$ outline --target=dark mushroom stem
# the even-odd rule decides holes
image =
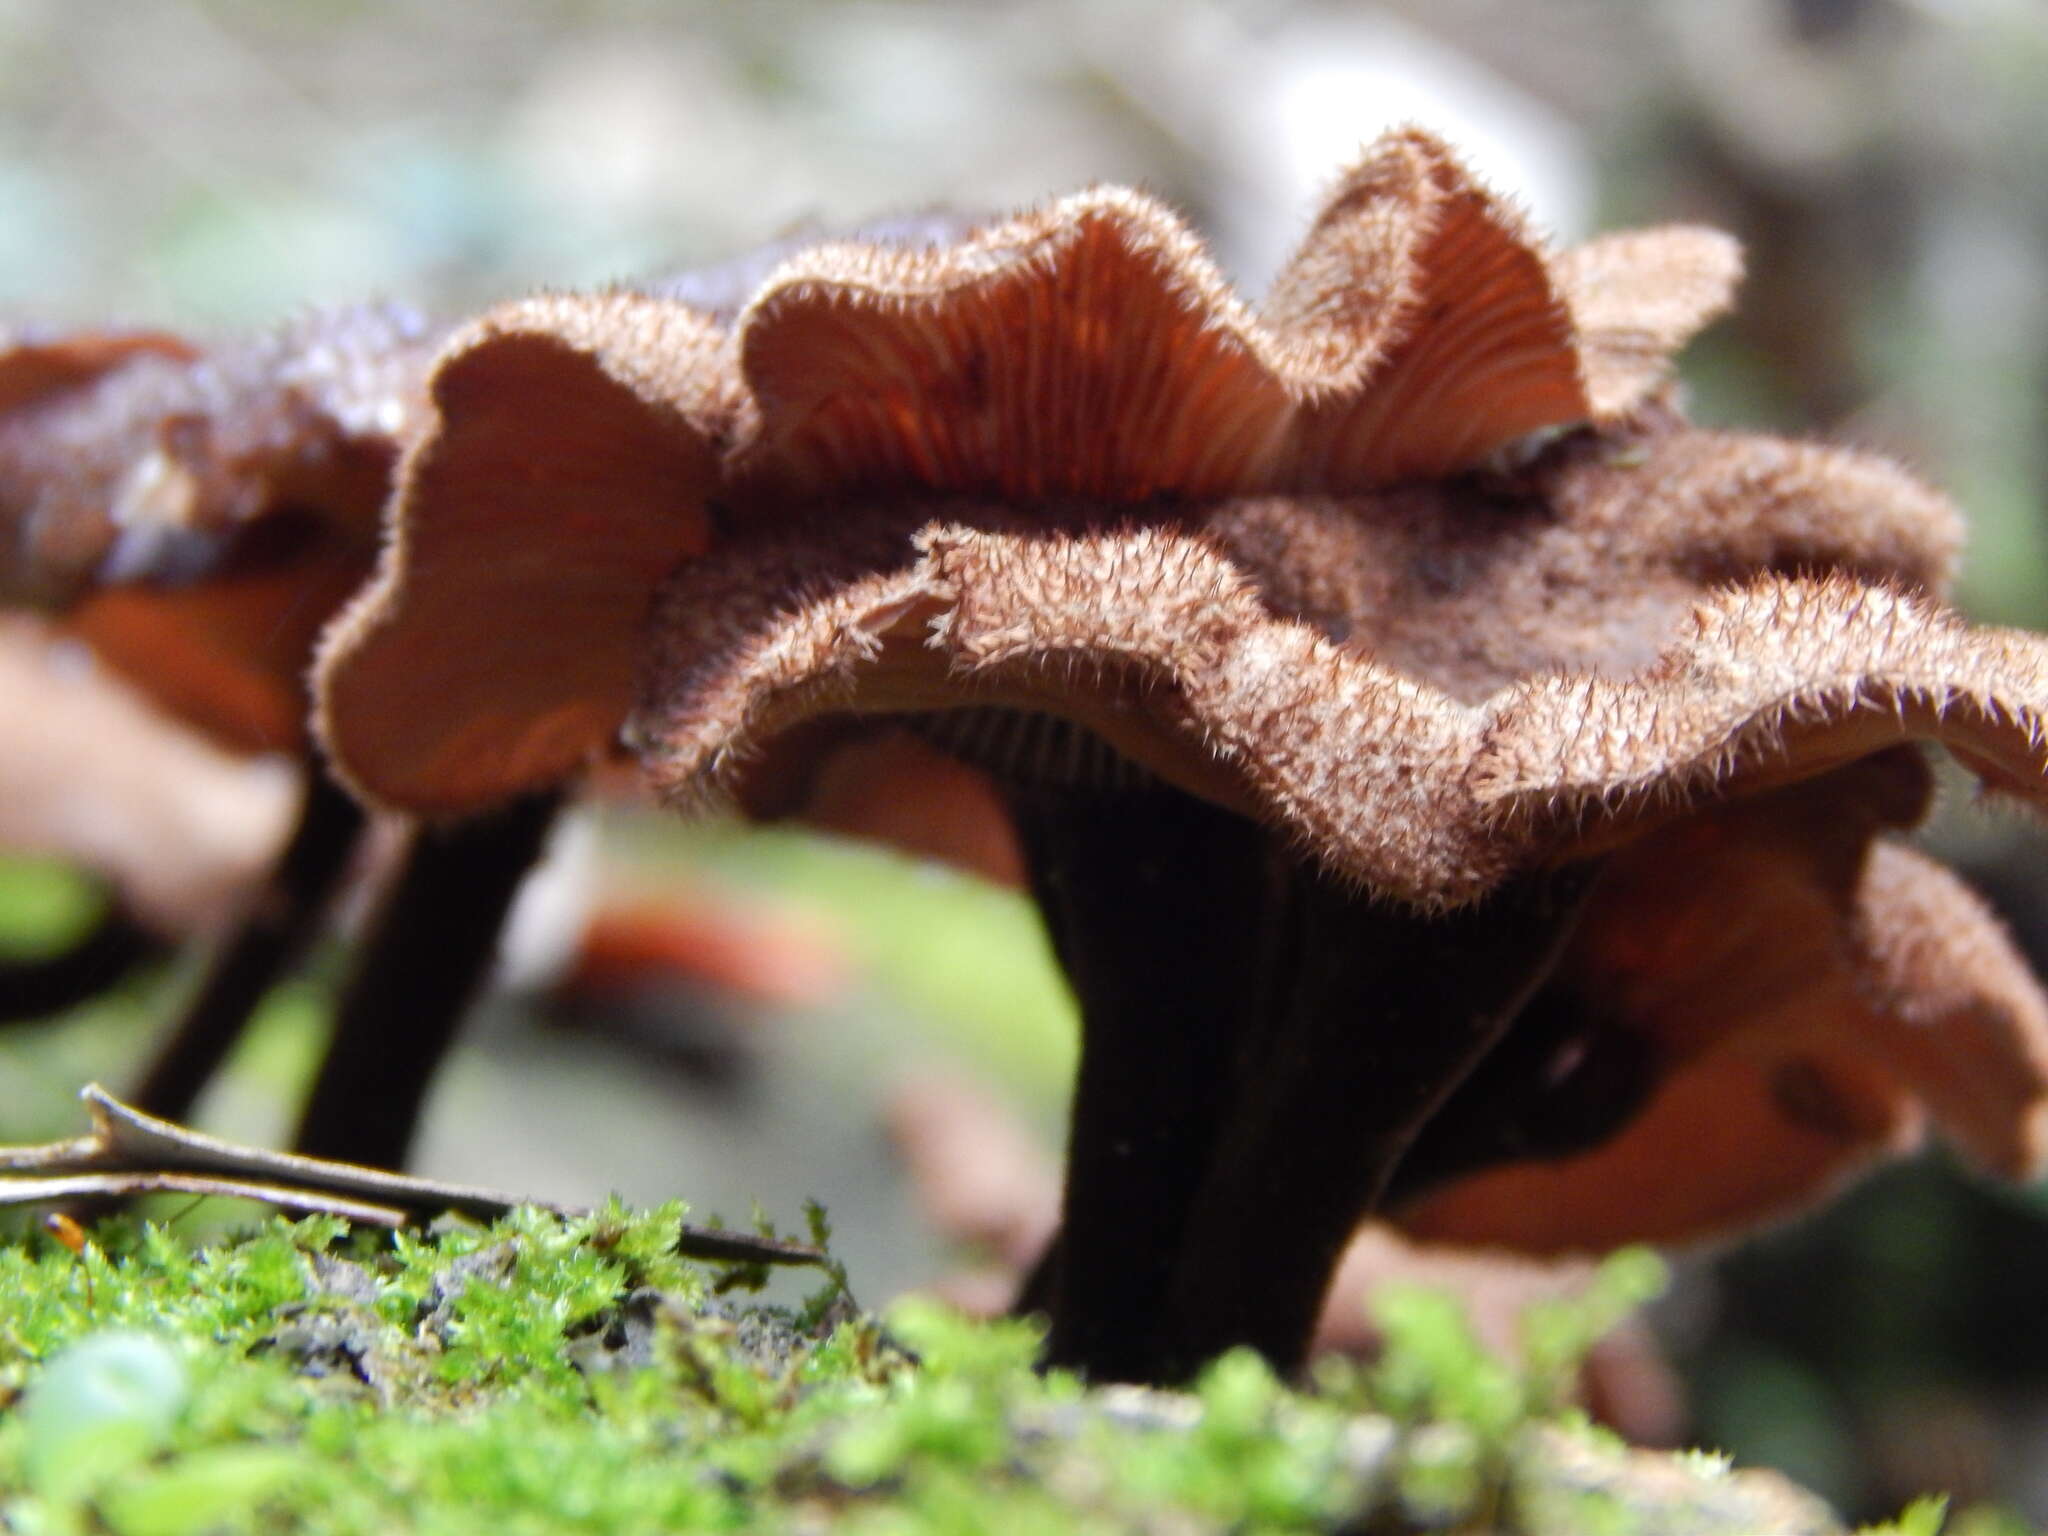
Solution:
[[[249,904],[242,921],[211,962],[197,992],[162,1043],[129,1098],[136,1107],[160,1119],[183,1120],[243,1032],[253,1012],[273,985],[301,959],[317,933],[364,825],[362,809],[317,766],[309,772],[297,822],[285,848]]]
[[[42,1018],[82,1004],[119,984],[142,964],[160,957],[168,947],[118,902],[111,903],[82,934],[57,951],[0,962],[0,1026]]]
[[[1557,959],[1591,877],[1587,867],[1522,876],[1473,909],[1432,917],[1371,899],[1299,860],[1268,830],[1160,784],[1115,793],[1015,789],[1012,795],[1034,883],[1058,956],[1081,1003],[1083,1031],[1060,1240],[1025,1296],[1050,1316],[1046,1361],[1102,1379],[1181,1382],[1223,1349],[1249,1344],[1285,1373],[1302,1364],[1326,1287],[1357,1222],[1380,1206],[1423,1129],[1500,1041]]]
[[[519,883],[538,856],[561,800],[547,793],[459,824],[420,830],[338,1004],[334,1033],[301,1120],[295,1144],[309,1154],[376,1166],[398,1166],[405,1157],[429,1083],[495,954],[497,938]],[[211,964],[197,994],[162,1045],[132,1096],[135,1106],[158,1118],[183,1120],[242,1034],[265,993],[300,960],[315,937],[364,828],[363,811],[324,772],[313,770],[293,835],[238,928]]]
[[[1014,798],[1033,885],[1055,952],[1083,1008],[1083,1045],[1072,1110],[1060,1241],[1026,1292],[1050,1315],[1047,1362],[1079,1368],[1099,1380],[1165,1380],[1160,1323],[1179,1263],[1182,1238],[1226,1115],[1239,1062],[1241,1023],[1253,1010],[1267,936],[1245,914],[1270,883],[1262,831],[1173,790],[1153,788],[1126,795],[1023,791]]]
[[[542,851],[563,797],[552,792],[527,797],[495,811],[453,824],[421,827],[339,1002],[332,1038],[296,1132],[294,1147],[306,1155],[377,1167],[403,1166],[430,1082],[452,1042],[460,1019],[488,975],[504,922],[520,883]]]
[[[1392,1181],[1425,1128],[1510,1031],[1523,1005],[1553,965],[1574,923],[1591,872],[1583,868],[1521,877],[1472,910],[1433,917],[1382,905],[1290,860],[1282,970],[1265,978],[1274,1007],[1252,1030],[1232,1109],[1188,1225],[1166,1314],[1165,1370],[1179,1379],[1225,1348],[1249,1343],[1285,1373],[1303,1364],[1329,1280],[1362,1217],[1382,1208]]]

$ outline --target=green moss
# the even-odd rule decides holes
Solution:
[[[2020,1516],[2010,1511],[1989,1506],[1979,1506],[1961,1511],[1952,1520],[1948,1518],[1948,1499],[1930,1495],[1915,1501],[1896,1519],[1881,1525],[1862,1528],[1857,1536],[2032,1536],[2033,1528]]]
[[[1860,1536],[1939,1536],[1946,1523],[1947,1501],[1936,1496],[1915,1501],[1896,1520],[1879,1527],[1866,1527]]]
[[[1371,1529],[1730,1530],[1736,1523],[1630,1524],[1628,1453],[1558,1427],[1558,1384],[1616,1304],[1618,1280],[1543,1331],[1533,1360],[1515,1368],[1479,1352],[1455,1310],[1418,1291],[1389,1303],[1380,1317],[1391,1345],[1375,1367],[1331,1367],[1317,1392],[1293,1392],[1246,1352],[1223,1356],[1187,1394],[1086,1388],[1070,1375],[1032,1370],[1039,1337],[1026,1323],[973,1323],[928,1302],[903,1302],[882,1321],[854,1314],[835,1280],[805,1308],[783,1309],[730,1300],[732,1275],[683,1261],[670,1249],[681,1206],[639,1214],[613,1207],[578,1221],[523,1210],[488,1228],[449,1222],[425,1233],[350,1233],[334,1220],[273,1221],[230,1242],[195,1248],[155,1225],[111,1224],[80,1256],[42,1241],[0,1249],[0,1392],[20,1406],[0,1418],[0,1520],[19,1532],[184,1536],[225,1530],[611,1532],[826,1528],[866,1533],[1184,1530],[1308,1531],[1378,1520]],[[1702,1478],[1659,1458],[1673,1485],[1742,1493],[1748,1479],[1715,1466]]]

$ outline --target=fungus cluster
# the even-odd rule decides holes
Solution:
[[[1959,530],[1945,501],[1877,457],[1689,426],[1672,398],[1669,358],[1729,301],[1740,262],[1723,236],[1671,227],[1550,251],[1427,134],[1382,139],[1339,183],[1262,305],[1245,304],[1172,212],[1134,192],[1101,188],[957,232],[914,229],[790,250],[730,309],[689,287],[530,299],[491,311],[446,340],[399,470],[377,573],[325,634],[316,673],[318,731],[334,773],[367,801],[430,817],[467,816],[554,789],[624,740],[673,803],[802,816],[844,791],[846,763],[893,763],[891,820],[915,819],[922,762],[978,777],[1003,803],[1084,1027],[1059,1232],[1021,1299],[1050,1318],[1049,1359],[1104,1377],[1170,1381],[1234,1343],[1296,1366],[1345,1239],[1373,1211],[1422,1234],[1546,1251],[1730,1232],[1789,1211],[1933,1126],[1986,1168],[2018,1176],[2040,1163],[2048,1092],[2048,1012],[2035,982],[1983,905],[1901,839],[1927,810],[1930,740],[2002,795],[2048,800],[2048,647],[2031,635],[1970,627],[1941,605]]]
[[[61,632],[89,643],[104,666],[177,721],[231,754],[275,754],[304,765],[302,799],[291,835],[130,1094],[154,1115],[183,1117],[234,1044],[265,993],[305,952],[363,842],[363,811],[327,776],[310,739],[306,675],[319,634],[374,569],[395,461],[423,417],[422,381],[441,334],[405,310],[361,306],[315,313],[254,339],[205,347],[164,333],[0,337],[0,521],[12,544],[0,566],[0,598],[53,610]],[[419,831],[338,1008],[335,1035],[295,1136],[302,1149],[379,1164],[401,1161],[430,1074],[492,953],[499,922],[548,825],[548,803],[531,801],[453,826]],[[96,941],[64,968],[86,984],[106,970]]]

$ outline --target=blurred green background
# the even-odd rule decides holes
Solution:
[[[1683,217],[1733,228],[1751,251],[1742,310],[1689,354],[1696,415],[1890,450],[1957,494],[1974,524],[1961,601],[1985,618],[2048,621],[2048,177],[2048,15],[2035,0],[1403,0],[1378,6],[1118,0],[940,5],[858,0],[217,3],[0,0],[0,324],[145,324],[200,332],[265,324],[308,304],[388,296],[449,317],[528,289],[643,277],[728,255],[794,228],[935,205],[995,208],[1095,180],[1140,181],[1182,205],[1254,292],[1294,241],[1315,188],[1383,126],[1413,118],[1444,130],[1557,233]],[[739,1219],[754,1200],[787,1221],[807,1194],[827,1201],[864,1300],[931,1278],[948,1260],[918,1221],[879,1127],[892,1085],[937,1063],[988,1084],[1054,1144],[1072,1046],[1068,1009],[1025,904],[951,872],[812,837],[669,826],[620,811],[597,828],[595,862],[719,902],[791,912],[840,967],[823,1002],[776,1006],[683,987],[651,1016],[574,1028],[512,995],[487,1007],[433,1102],[423,1168],[559,1198],[690,1196]],[[1695,1258],[1657,1321],[1688,1382],[1691,1438],[1787,1468],[1858,1514],[1892,1509],[1927,1485],[2010,1501],[2048,1520],[2048,1234],[2036,1196],[1977,1187],[1934,1158],[1873,1180],[1828,1214],[1725,1256]],[[79,1081],[120,1081],[191,958],[77,1015],[0,1038],[0,1133],[13,1140],[70,1132]],[[209,1125],[269,1138],[319,1039],[319,976],[284,993],[205,1111]],[[1933,832],[2048,959],[2048,843],[1951,795]],[[87,920],[93,893],[63,872],[19,861],[0,869],[0,944],[31,953]]]

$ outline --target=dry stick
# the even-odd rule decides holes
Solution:
[[[338,1005],[334,1033],[293,1141],[296,1148],[311,1155],[382,1167],[400,1167],[406,1158],[430,1081],[452,1042],[461,1018],[485,979],[496,955],[498,937],[518,886],[539,855],[561,801],[559,793],[530,796],[500,810],[458,824],[421,827],[394,889],[389,892]]]
[[[489,1219],[526,1204],[569,1217],[589,1215],[588,1208],[556,1204],[467,1185],[424,1179],[312,1157],[241,1146],[143,1113],[90,1084],[80,1092],[95,1127],[89,1135],[53,1143],[0,1148],[0,1207],[61,1201],[87,1196],[121,1196],[164,1191],[245,1198],[302,1211],[323,1212],[370,1224],[396,1226],[449,1211]],[[829,1266],[828,1256],[816,1248],[772,1238],[682,1224],[677,1249],[684,1257],[719,1262]]]
[[[250,904],[240,925],[212,961],[200,988],[132,1092],[134,1102],[151,1113],[174,1119],[185,1116],[246,1028],[255,1009],[280,976],[296,963],[313,939],[364,825],[362,810],[316,765],[310,769],[298,822],[286,847]]]

